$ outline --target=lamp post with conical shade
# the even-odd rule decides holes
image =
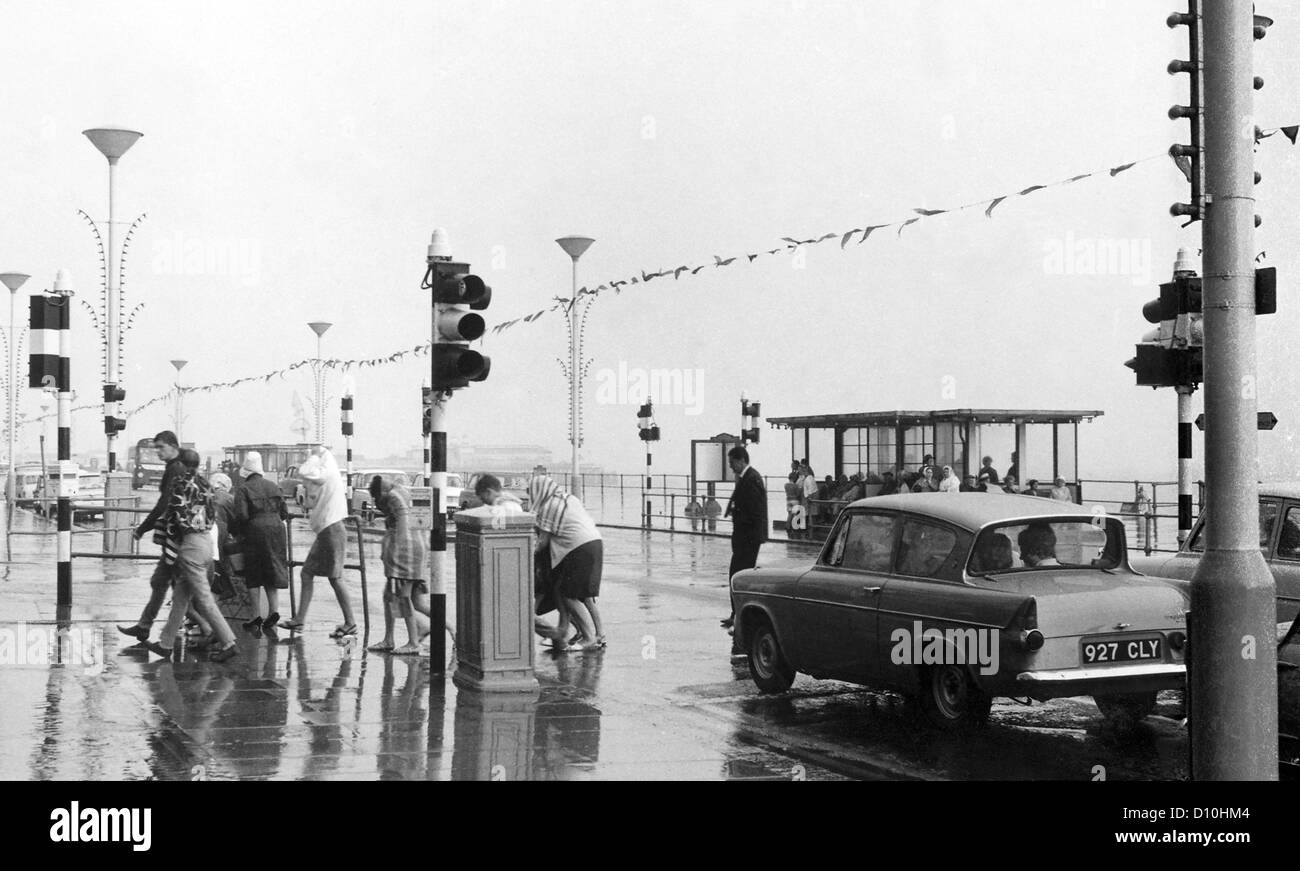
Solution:
[[[105,332],[105,369],[106,381],[104,414],[106,418],[117,418],[117,403],[110,395],[109,388],[118,385],[119,308],[117,273],[114,263],[115,252],[114,231],[116,182],[115,173],[118,160],[144,135],[138,132],[119,128],[93,128],[82,132],[106,158],[109,169],[109,184],[106,279]],[[107,434],[107,457],[109,473],[116,470],[116,459],[114,448],[116,433],[110,430]]]
[[[594,239],[581,236],[566,236],[555,240],[572,260],[572,279],[571,296],[568,307],[569,346],[569,362],[567,370],[570,394],[571,492],[581,498],[581,483],[578,452],[581,441],[581,373],[579,367],[582,355],[581,336],[578,320],[578,305],[576,272],[578,260],[593,243]]]
[[[183,389],[181,385],[181,371],[189,361],[181,359],[174,359],[169,362],[175,367],[177,375],[175,386],[176,396],[174,415],[174,429],[178,442],[185,443],[182,436],[183,414]]]
[[[321,354],[321,339],[323,335],[333,324],[328,322],[312,322],[307,324],[317,336],[317,349],[316,356],[313,362],[313,370],[315,378],[315,410],[316,442],[322,445],[324,444],[324,377]]]
[[[2,273],[0,280],[11,293],[9,341],[8,381],[9,385],[7,418],[8,416],[8,450],[9,462],[6,480],[6,493],[8,516],[12,519],[14,502],[16,501],[15,484],[15,444],[17,383],[16,360],[16,348],[17,340],[15,314],[16,295],[19,288],[27,281],[30,276],[22,273]]]

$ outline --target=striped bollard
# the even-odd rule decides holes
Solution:
[[[346,451],[346,471],[350,482],[353,469],[352,438],[354,433],[353,426],[353,396],[350,391],[341,399],[342,433],[345,439]]]
[[[71,394],[70,367],[71,343],[70,319],[72,278],[69,270],[59,269],[54,280],[53,297],[33,296],[30,302],[30,319],[31,353],[29,361],[29,387],[57,390],[57,470],[43,483],[47,500],[52,489],[57,493],[57,533],[56,600],[60,619],[64,619],[72,601],[71,541],[72,501],[77,482],[76,468],[71,462]]]

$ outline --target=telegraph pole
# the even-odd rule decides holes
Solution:
[[[1203,283],[1206,487],[1209,518],[1206,549],[1192,581],[1189,627],[1190,655],[1189,677],[1192,777],[1197,780],[1277,780],[1276,586],[1258,547],[1259,519],[1257,480],[1254,236],[1252,64],[1254,25],[1251,0],[1218,0],[1205,4],[1202,22],[1203,46],[1206,200]]]

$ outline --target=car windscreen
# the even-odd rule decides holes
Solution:
[[[1124,536],[1122,524],[1116,519],[1100,517],[1080,517],[1076,518],[1038,518],[993,525],[986,528],[977,536],[968,566],[971,575],[1062,568],[1095,568],[1112,569],[1119,566],[1123,558]]]

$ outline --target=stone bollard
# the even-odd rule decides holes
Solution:
[[[135,527],[141,516],[130,512],[113,512],[112,507],[133,508],[139,503],[132,488],[131,477],[127,472],[116,471],[105,475],[105,497],[103,519],[104,524],[103,541],[104,553],[128,554],[133,552],[133,536],[131,531],[112,531],[119,527]]]
[[[457,666],[452,682],[464,689],[487,692],[536,692],[538,685],[534,675],[533,514],[503,513],[487,507],[458,512],[454,517],[456,528],[456,614]]]

